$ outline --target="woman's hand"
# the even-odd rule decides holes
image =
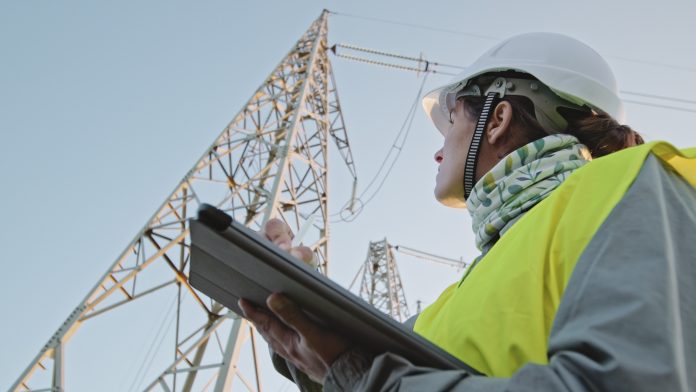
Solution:
[[[264,236],[282,249],[289,252],[294,256],[311,266],[315,267],[314,262],[314,252],[309,247],[303,246],[292,247],[292,242],[294,235],[288,225],[280,219],[274,218],[267,221],[261,233]]]
[[[257,330],[264,338],[275,352],[293,364],[315,381],[322,383],[328,370],[335,359],[349,348],[347,341],[337,334],[325,330],[310,320],[296,304],[280,294],[273,294],[267,298],[267,305],[272,313],[254,306],[248,301],[241,299],[238,304],[243,311],[246,319],[253,323]],[[292,243],[294,235],[288,225],[280,219],[270,219],[264,226],[261,234],[284,250],[314,267],[314,252],[308,247],[301,245],[293,248]]]
[[[266,303],[273,313],[257,308],[244,299],[240,299],[238,304],[243,311],[246,319],[253,323],[257,330],[269,344],[276,353],[292,363],[316,382],[323,383],[329,369],[335,360],[350,347],[347,341],[337,334],[325,330],[310,320],[296,304],[280,294],[275,293],[268,297]]]

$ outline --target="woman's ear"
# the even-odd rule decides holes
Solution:
[[[512,107],[508,101],[502,101],[497,104],[492,113],[487,126],[486,137],[489,144],[501,148],[510,139],[511,135],[512,111]]]

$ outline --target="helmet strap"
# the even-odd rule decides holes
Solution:
[[[482,110],[477,122],[467,156],[464,171],[464,194],[465,200],[467,200],[475,184],[475,176],[481,142],[484,132],[490,116],[491,110],[498,94],[496,91],[491,91],[486,96]]]

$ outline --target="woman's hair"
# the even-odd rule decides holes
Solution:
[[[559,108],[559,112],[568,122],[568,129],[564,132],[578,138],[581,143],[588,147],[592,156],[596,158],[630,147],[643,144],[644,140],[640,135],[628,126],[620,124],[605,112],[582,111],[563,108]],[[536,119],[533,103],[528,97],[507,95],[502,100],[509,102],[512,108],[512,124],[516,125],[525,130],[530,142],[548,135]],[[485,99],[484,97],[467,96],[460,98],[466,103],[466,107],[471,118],[477,119],[482,110]]]

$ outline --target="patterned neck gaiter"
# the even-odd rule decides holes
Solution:
[[[574,137],[566,134],[554,134],[534,141],[512,152],[497,164],[476,183],[467,201],[467,207],[472,217],[477,249],[482,251],[491,247],[499,237],[506,225],[519,217],[549,195],[557,187],[575,170],[591,160],[589,150]]]

